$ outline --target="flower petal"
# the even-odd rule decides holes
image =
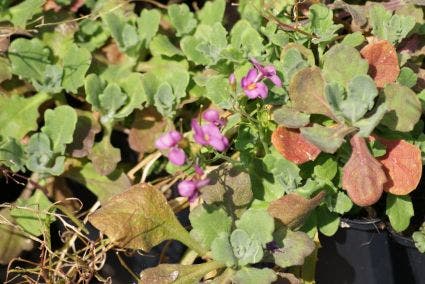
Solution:
[[[186,160],[186,155],[184,151],[180,148],[178,147],[174,147],[169,151],[168,156],[170,162],[176,165],[180,166],[184,164]]]
[[[193,181],[189,180],[185,180],[181,182],[177,186],[179,194],[184,197],[189,197],[193,195],[196,191],[197,190],[196,183]]]
[[[282,82],[280,78],[276,75],[274,75],[267,78],[270,79],[273,83],[275,85],[278,87],[282,87]]]
[[[266,85],[264,83],[260,82],[258,83],[257,84],[258,96],[262,98],[263,99],[267,98],[268,94],[268,89]]]
[[[203,114],[203,118],[209,122],[216,123],[220,120],[219,112],[213,109],[207,109]]]

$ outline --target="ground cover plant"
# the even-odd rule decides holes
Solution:
[[[9,264],[5,281],[69,283],[109,282],[112,278],[101,271],[108,251],[115,251],[118,256],[129,251],[146,254],[159,245],[164,246],[157,266],[133,272],[120,257],[121,264],[140,283],[270,283],[283,280],[290,283],[313,282],[319,232],[331,237],[338,229],[342,215],[387,218],[395,232],[407,231],[416,209],[411,194],[419,189],[425,150],[422,114],[425,100],[423,59],[425,26],[421,1],[362,2],[278,1],[243,0],[233,3],[218,0],[196,3],[109,0],[91,1],[59,1],[25,0],[0,3],[0,165],[4,183],[18,186],[16,197],[0,204],[0,264]],[[172,239],[188,247],[179,263],[166,263],[164,255]],[[424,247],[424,227],[411,226],[414,241],[422,252]],[[54,245],[54,223],[62,226],[60,245]],[[19,258],[25,251],[35,250],[39,253],[35,261]],[[187,211],[190,226],[184,226],[175,215]],[[96,200],[88,207],[80,191],[92,194]],[[425,222],[423,214],[417,211],[415,224]]]

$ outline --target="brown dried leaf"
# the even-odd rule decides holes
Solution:
[[[290,83],[289,90],[289,95],[294,108],[300,111],[311,114],[322,114],[332,118],[333,116],[331,109],[325,97],[325,81],[322,75],[320,67],[309,67],[301,70],[294,75]]]
[[[275,218],[279,220],[285,225],[291,228],[296,228],[301,225],[304,219],[314,208],[320,204],[326,193],[322,191],[317,194],[316,196],[311,199],[307,199],[300,195],[296,193],[291,193],[284,196],[270,203],[268,210],[269,214]]]
[[[172,239],[180,240],[184,242],[189,234],[181,225],[174,214],[163,195],[158,189],[146,184],[137,184],[120,194],[116,195],[111,198],[99,209],[94,214],[89,217],[89,221],[98,229],[105,234],[117,245],[124,248],[148,250],[165,240]]]
[[[385,155],[377,158],[380,161],[387,176],[388,180],[384,185],[384,190],[395,195],[407,195],[417,187],[421,178],[422,172],[422,162],[420,149],[416,146],[409,143],[404,140],[389,140],[379,137],[375,137],[379,142],[385,145],[387,151]]]
[[[157,138],[158,134],[163,132],[166,126],[166,121],[162,115],[158,113],[154,107],[150,107],[141,111],[137,110],[135,113],[135,118],[132,124],[129,135],[128,139],[130,147],[133,150],[142,153],[148,153],[153,151],[156,149],[155,144],[155,139]]]
[[[291,129],[280,126],[273,132],[271,140],[274,146],[286,159],[291,161],[297,164],[301,164],[313,160],[315,160],[320,153],[320,149],[305,139],[300,133],[300,129]]]
[[[363,48],[360,52],[363,57],[368,61],[369,65],[369,69],[368,73],[374,80],[377,86],[382,88],[388,83],[394,82],[398,77],[400,70],[398,62],[397,53],[393,45],[385,40],[381,40],[376,42],[370,43]]]
[[[96,134],[100,132],[101,128],[100,124],[96,118],[94,117],[93,113],[84,111],[77,110],[78,117],[77,119],[76,130],[74,131],[72,143],[67,145],[67,152],[70,152],[73,157],[80,158],[85,157],[89,154],[91,149],[93,146]]]
[[[105,55],[108,61],[112,64],[118,64],[122,63],[125,59],[125,54],[122,53],[119,49],[115,41],[112,41],[111,43],[102,48],[102,51]]]
[[[378,201],[382,194],[384,184],[387,180],[386,176],[381,164],[371,155],[364,139],[356,134],[351,138],[350,143],[352,147],[352,153],[350,158],[343,168],[342,183],[342,188],[346,190],[352,201],[359,206],[368,206],[373,204]]]

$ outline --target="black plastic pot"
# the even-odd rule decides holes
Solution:
[[[316,280],[318,284],[341,284],[345,283],[354,284],[379,284],[383,283],[388,284],[396,283],[393,276],[390,250],[389,245],[389,237],[387,231],[383,229],[382,222],[380,219],[365,220],[354,220],[342,219],[340,228],[334,236],[330,237],[319,234],[321,246],[318,252],[318,260],[316,268]],[[402,282],[405,283],[415,283],[413,282]]]
[[[405,237],[389,229],[390,241],[390,250],[393,263],[393,270],[394,276],[396,283],[406,283],[425,284],[425,254],[418,251],[414,244],[413,240],[411,238]]]

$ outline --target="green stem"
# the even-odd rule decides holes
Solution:
[[[194,239],[190,236],[189,232],[176,220],[177,224],[178,223],[172,231],[171,233],[174,239],[179,241],[194,251],[199,255],[201,256],[205,256],[208,252],[205,248]]]

